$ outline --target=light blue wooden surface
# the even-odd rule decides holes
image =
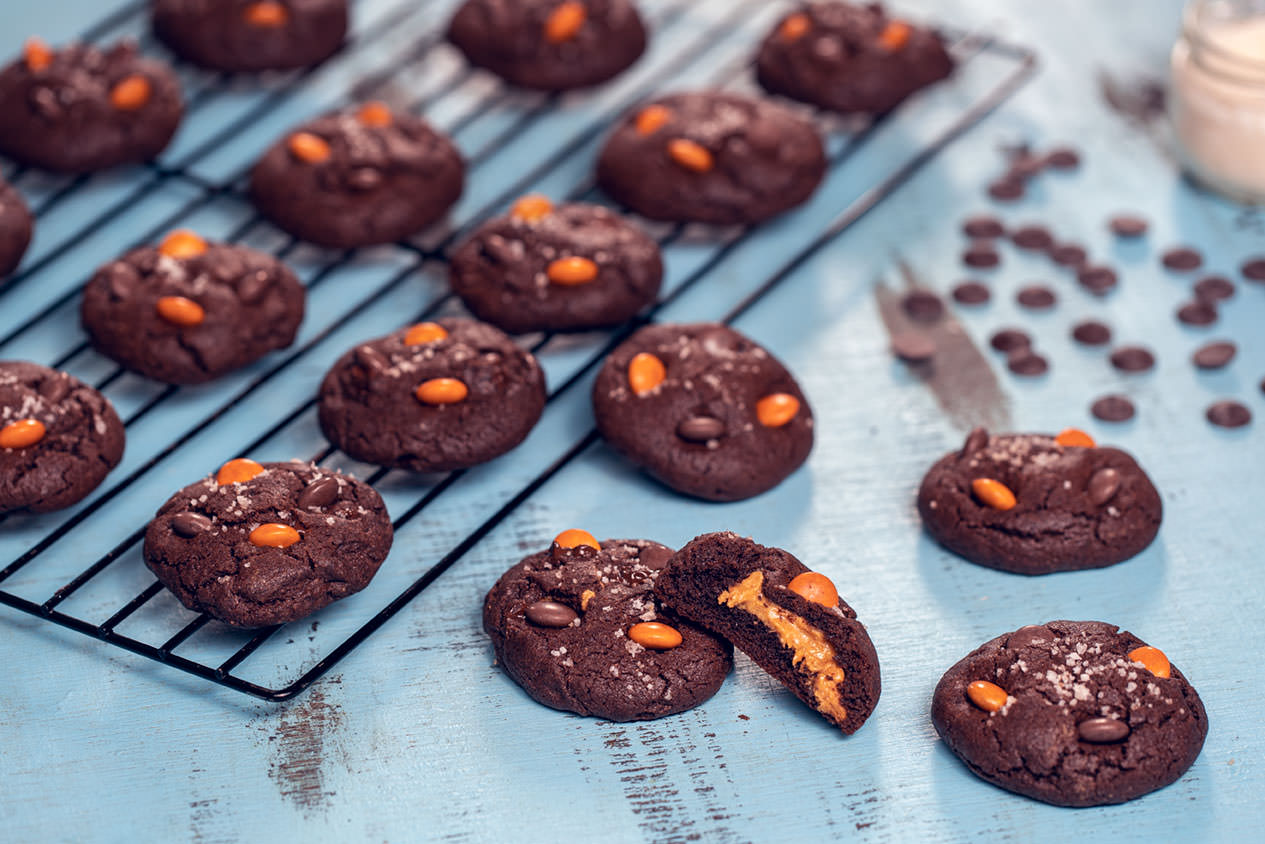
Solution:
[[[819,443],[807,468],[761,499],[724,506],[685,501],[644,480],[601,446],[586,451],[321,683],[289,706],[269,706],[0,607],[1,839],[250,841],[300,835],[309,840],[454,838],[476,840],[966,840],[1246,840],[1265,823],[1259,619],[1265,407],[1265,289],[1244,284],[1214,330],[1183,329],[1171,317],[1189,284],[1158,270],[1153,252],[1177,241],[1200,246],[1224,273],[1265,245],[1257,217],[1189,189],[1153,137],[1105,108],[1098,93],[1098,74],[1162,77],[1180,6],[1175,0],[909,1],[900,10],[1036,47],[1042,59],[1038,78],[737,322],[797,372],[819,416]],[[870,629],[883,663],[884,694],[872,721],[845,740],[744,659],[716,698],[690,713],[648,724],[617,725],[560,714],[534,704],[495,668],[477,617],[483,593],[506,566],[572,525],[602,536],[646,536],[677,545],[706,530],[731,529],[786,548],[831,576]],[[1157,544],[1134,561],[1102,571],[1028,579],[980,569],[947,555],[921,536],[911,499],[923,470],[964,435],[924,387],[891,361],[872,295],[876,279],[898,284],[897,259],[942,291],[961,278],[959,219],[990,206],[979,187],[1000,170],[999,143],[1074,141],[1087,155],[1080,174],[1050,176],[1005,218],[1042,221],[1123,269],[1123,288],[1105,304],[1086,296],[1045,264],[1007,250],[993,305],[961,317],[978,345],[1003,324],[1029,324],[1055,365],[1050,377],[1025,384],[996,366],[1015,430],[1054,430],[1074,424],[1138,454],[1164,493],[1167,520]],[[1062,811],[999,791],[975,779],[938,743],[926,712],[940,673],[985,638],[1051,617],[1112,620],[1164,649],[1200,689],[1212,726],[1202,757],[1177,785],[1120,808]],[[39,600],[136,528],[171,491],[217,465],[308,398],[325,367],[348,345],[396,326],[445,290],[438,266],[390,285],[412,256],[387,248],[363,255],[315,285],[300,345],[329,332],[294,364],[141,478],[3,587]],[[262,684],[286,683],[346,636],[581,437],[591,425],[586,380],[557,399],[530,441],[512,455],[472,472],[401,531],[392,556],[370,589],[267,643],[242,672]],[[664,320],[718,317],[814,239],[841,210],[934,138],[1014,64],[988,54],[969,61],[960,79],[911,103],[846,162],[809,207],[759,232],[663,312]],[[666,25],[653,53],[630,75],[592,95],[571,97],[476,168],[456,219],[464,222],[557,148],[627,105],[653,73],[689,49],[675,88],[717,80],[776,16],[782,4],[657,0],[643,5]],[[343,98],[349,81],[399,61],[423,31],[440,26],[453,0],[361,0],[357,24],[376,46],[354,49],[244,131],[191,161],[208,135],[267,96],[246,83],[203,100],[165,158],[211,180],[232,176],[286,126]],[[0,336],[6,336],[198,194],[173,182],[94,225],[94,235],[0,297]],[[434,93],[428,113],[476,157],[541,100],[516,94],[468,120],[473,104],[495,87],[481,74],[454,86],[461,65],[442,45],[399,72],[390,95],[404,101]],[[120,481],[271,368],[273,360],[208,387],[182,391],[130,429],[128,457],[106,484]],[[84,0],[14,2],[0,10],[0,55],[13,55],[28,32],[63,41],[106,14],[109,4]],[[145,172],[100,176],[43,220],[29,262],[131,194]],[[1160,353],[1156,373],[1126,378],[1066,339],[1070,324],[1091,313]],[[64,607],[98,621],[152,581],[134,548]],[[0,356],[54,360],[81,341],[73,299],[0,348]],[[308,412],[252,454],[262,460],[315,455],[324,444]],[[158,643],[192,617],[163,594],[119,630]],[[0,530],[0,565],[6,565],[68,515],[6,520]],[[1194,347],[1214,335],[1238,340],[1241,357],[1222,374],[1197,375],[1187,360]],[[1113,245],[1102,224],[1116,210],[1140,210],[1156,223],[1147,248]],[[555,386],[582,365],[601,337],[549,343],[541,357]],[[595,140],[532,184],[557,196],[585,183]],[[1046,317],[1017,313],[1011,293],[1035,277],[1056,281],[1062,303]],[[712,241],[685,238],[668,249],[670,291],[716,253]],[[1260,418],[1244,432],[1213,431],[1201,411],[1221,396],[1242,399]],[[1089,400],[1114,389],[1136,397],[1138,421],[1110,428],[1088,417]],[[233,230],[249,211],[234,199],[201,206],[186,222],[212,235]],[[424,481],[392,473],[379,486],[396,516],[426,492]],[[107,390],[126,417],[162,391],[126,375]],[[211,625],[188,645],[198,659],[226,658],[243,640]],[[107,361],[84,351],[67,368],[95,381],[114,371]],[[329,255],[301,248],[290,256],[306,278],[317,277]],[[36,206],[62,183],[28,175],[18,182]],[[701,50],[690,46],[726,13],[739,22]],[[274,248],[286,240],[259,225],[244,240]],[[337,457],[331,463],[365,476],[372,470]],[[338,318],[363,298],[374,302],[345,322]],[[191,92],[210,78],[189,75]]]

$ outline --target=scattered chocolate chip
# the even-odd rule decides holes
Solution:
[[[977,269],[994,268],[1000,264],[1001,258],[999,253],[990,241],[979,241],[971,245],[963,254],[962,259],[965,265]]]
[[[369,346],[361,346],[355,350],[355,361],[370,374],[383,372],[390,368],[390,361],[381,353]]]
[[[1043,625],[1026,625],[1017,630],[1008,637],[1005,647],[1010,650],[1019,650],[1032,645],[1049,641],[1051,637],[1049,629]]]
[[[995,200],[1005,202],[1016,201],[1023,198],[1026,192],[1025,186],[1022,180],[1009,175],[990,184],[987,190],[989,196]]]
[[[700,415],[683,420],[677,427],[677,436],[688,442],[701,444],[718,439],[725,434],[725,426],[722,421],[713,417]]]
[[[1071,170],[1076,169],[1080,166],[1081,160],[1079,153],[1074,149],[1067,147],[1061,147],[1053,150],[1046,156],[1045,161],[1047,167],[1058,170]]]
[[[1244,405],[1236,401],[1227,400],[1215,403],[1209,407],[1206,413],[1207,419],[1214,425],[1226,428],[1238,428],[1248,425],[1252,420],[1251,411]]]
[[[1200,252],[1188,247],[1178,247],[1166,251],[1162,256],[1162,262],[1165,267],[1171,270],[1181,272],[1187,272],[1195,270],[1202,266],[1204,260]]]
[[[1113,394],[1098,399],[1091,406],[1091,412],[1095,418],[1107,422],[1124,422],[1134,418],[1136,411],[1133,402],[1123,395]]]
[[[1030,348],[1032,341],[1031,337],[1024,331],[1012,328],[1000,330],[993,335],[989,343],[995,350],[1007,354],[1017,350]]]
[[[1050,258],[1059,266],[1069,267],[1078,269],[1084,267],[1088,259],[1088,252],[1084,247],[1074,244],[1064,244],[1052,247],[1049,251]]]
[[[673,551],[665,547],[659,546],[649,546],[641,550],[638,560],[640,565],[653,570],[660,570],[666,566],[668,562],[674,555]]]
[[[70,393],[70,384],[67,375],[59,373],[45,380],[39,387],[39,393],[50,405],[57,405]]]
[[[1112,331],[1109,326],[1101,322],[1092,319],[1083,321],[1074,326],[1072,336],[1078,343],[1091,346],[1101,346],[1110,343],[1112,336]]]
[[[1089,498],[1094,505],[1100,507],[1110,501],[1117,493],[1121,484],[1121,478],[1119,472],[1112,468],[1105,468],[1098,471],[1091,477],[1088,487]]]
[[[1040,225],[1030,224],[1016,229],[1011,236],[1012,242],[1021,249],[1036,251],[1046,251],[1054,244],[1054,238],[1048,229]]]
[[[212,528],[212,521],[207,516],[190,512],[183,512],[176,515],[172,521],[172,529],[178,535],[185,538],[193,538]]]
[[[1127,214],[1123,214],[1113,217],[1109,222],[1109,228],[1114,235],[1121,238],[1138,238],[1143,236],[1149,231],[1149,224],[1147,220],[1139,216]]]
[[[935,356],[937,349],[935,342],[927,335],[920,332],[912,331],[897,334],[892,337],[891,346],[893,354],[901,360],[911,363],[918,363],[930,360]]]
[[[1005,229],[1003,223],[996,217],[984,215],[967,219],[963,225],[962,231],[968,237],[974,239],[992,239],[1001,237],[1005,235]]]
[[[990,440],[989,435],[986,429],[982,427],[976,427],[969,434],[964,443],[963,447],[959,453],[959,458],[964,459],[981,450],[987,446]]]
[[[1018,303],[1025,308],[1042,310],[1049,309],[1055,306],[1057,302],[1057,297],[1053,291],[1047,287],[1040,285],[1032,285],[1024,288],[1019,291],[1016,298]]]
[[[1233,298],[1236,292],[1236,288],[1232,281],[1222,276],[1209,276],[1198,281],[1194,286],[1194,294],[1198,300],[1213,303]]]
[[[1008,172],[1005,177],[1022,181],[1029,181],[1045,169],[1046,165],[1045,159],[1027,152],[1016,154],[1010,161]]]
[[[952,292],[953,299],[958,303],[964,305],[980,305],[988,303],[991,298],[991,293],[989,288],[981,282],[973,281],[965,281],[956,286]]]
[[[1077,728],[1080,739],[1089,743],[1102,744],[1117,743],[1124,740],[1130,733],[1130,727],[1124,722],[1120,720],[1106,717],[1094,717],[1081,722]]]
[[[1225,341],[1219,341],[1207,344],[1198,349],[1192,357],[1192,361],[1197,368],[1208,370],[1220,369],[1228,365],[1235,357],[1237,353],[1237,347],[1233,342]]]
[[[266,270],[260,269],[241,278],[237,285],[237,293],[242,302],[248,304],[258,303],[273,285],[274,281],[272,274]]]
[[[318,479],[307,485],[298,498],[297,504],[300,509],[311,509],[325,507],[332,503],[338,498],[339,486],[338,480],[332,476]]]
[[[905,295],[902,302],[905,312],[913,319],[920,322],[934,322],[940,319],[944,313],[944,304],[938,295],[928,290],[915,290]]]
[[[550,600],[539,600],[526,608],[526,617],[533,624],[540,627],[553,628],[563,628],[569,626],[578,618],[578,614],[566,605]]]
[[[1078,283],[1088,291],[1097,295],[1103,295],[1116,287],[1119,282],[1118,274],[1112,268],[1103,266],[1095,266],[1082,269],[1077,276]]]
[[[1242,275],[1247,279],[1256,282],[1265,282],[1265,258],[1254,258],[1244,263],[1241,268]]]
[[[1049,371],[1049,363],[1047,359],[1030,349],[1021,349],[1010,354],[1007,360],[1007,366],[1014,374],[1026,377],[1033,377],[1043,375]]]
[[[1205,301],[1194,301],[1182,305],[1176,313],[1177,319],[1184,324],[1197,327],[1205,327],[1216,323],[1218,319],[1218,311],[1215,305]]]
[[[1155,357],[1148,349],[1140,346],[1122,346],[1112,352],[1110,359],[1113,366],[1118,370],[1129,373],[1145,372],[1153,368],[1156,362]]]

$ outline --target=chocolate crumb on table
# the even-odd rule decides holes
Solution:
[[[972,239],[996,239],[1005,236],[1006,232],[1005,226],[999,218],[989,215],[982,215],[970,218],[963,223],[962,231],[965,236]]]
[[[962,259],[965,265],[974,269],[989,269],[997,267],[1001,262],[1001,257],[993,242],[988,240],[980,240],[972,243],[963,254]]]
[[[1163,253],[1161,259],[1163,266],[1171,271],[1180,272],[1189,272],[1199,269],[1203,264],[1204,260],[1201,252],[1189,247],[1175,247]]]
[[[1255,282],[1265,282],[1265,258],[1254,258],[1245,262],[1241,267],[1241,273],[1245,279]]]
[[[1136,215],[1128,214],[1120,214],[1110,219],[1109,224],[1110,231],[1119,238],[1132,239],[1143,237],[1148,233],[1149,224],[1146,219]]]
[[[1148,371],[1154,368],[1156,361],[1154,354],[1148,349],[1140,346],[1132,345],[1126,345],[1118,348],[1111,353],[1110,360],[1113,366],[1120,371],[1128,373],[1139,373]]]
[[[1231,363],[1237,355],[1237,346],[1231,341],[1215,341],[1207,344],[1199,348],[1192,356],[1192,361],[1197,368],[1205,370],[1214,370],[1223,368]]]
[[[1023,307],[1034,310],[1047,310],[1053,308],[1057,303],[1057,297],[1053,290],[1043,285],[1032,285],[1021,289],[1017,294],[1016,301]]]
[[[1079,344],[1091,346],[1101,346],[1109,344],[1112,338],[1112,330],[1107,324],[1091,319],[1080,322],[1073,327],[1072,336]]]
[[[1012,373],[1024,377],[1036,377],[1046,374],[1050,367],[1048,359],[1031,349],[1023,348],[1013,352],[1008,356],[1007,363],[1008,368]]]
[[[957,285],[951,293],[956,303],[963,305],[972,306],[987,304],[991,299],[991,291],[986,285],[977,281],[966,281]]]
[[[1194,327],[1207,327],[1217,323],[1219,316],[1216,305],[1206,300],[1198,300],[1181,305],[1176,312],[1177,319],[1183,324]]]
[[[1234,297],[1236,293],[1236,288],[1232,281],[1222,276],[1210,276],[1199,280],[1194,286],[1193,291],[1197,300],[1213,303],[1228,300]]]
[[[1029,348],[1032,344],[1032,338],[1027,332],[1016,328],[1006,328],[995,332],[990,339],[990,345],[997,351],[1008,354],[1018,349]]]
[[[1252,420],[1252,413],[1246,406],[1239,402],[1232,400],[1223,400],[1213,404],[1206,410],[1206,417],[1213,425],[1224,428],[1239,428],[1250,424]]]
[[[1128,421],[1136,415],[1136,408],[1132,401],[1125,396],[1117,394],[1111,394],[1095,400],[1091,406],[1091,412],[1094,417],[1102,421],[1116,423]]]

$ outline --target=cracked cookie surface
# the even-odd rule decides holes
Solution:
[[[187,60],[206,68],[235,72],[293,69],[315,64],[337,51],[344,41],[348,25],[347,0],[177,0],[154,0],[151,11],[154,32],[167,46]]]
[[[1001,787],[1055,805],[1080,807],[1118,803],[1136,798],[1176,781],[1196,760],[1208,731],[1207,716],[1199,697],[1185,677],[1160,654],[1133,635],[1103,622],[1056,621],[1024,628],[988,641],[950,669],[937,684],[932,705],[932,720],[940,736],[976,775]],[[978,682],[996,686],[996,700],[983,706],[972,701],[968,687]]]
[[[367,586],[389,552],[393,538],[392,525],[381,497],[372,487],[352,477],[301,462],[255,464],[235,460],[218,473],[180,490],[162,506],[146,530],[143,553],[146,564],[164,585],[190,610],[206,613],[232,626],[257,627],[284,623],[302,618]],[[249,464],[244,480],[233,482],[222,474],[234,464]],[[284,545],[267,537],[268,528],[290,536]]]
[[[687,710],[707,700],[718,690],[732,665],[730,645],[663,609],[651,594],[656,578],[673,551],[657,543],[643,540],[608,540],[600,543],[601,550],[585,543],[568,549],[555,542],[549,550],[531,555],[506,572],[486,596],[483,611],[483,627],[491,637],[498,660],[508,675],[535,699],[552,708],[619,721],[648,720]],[[647,648],[633,639],[629,632],[639,624],[668,625],[680,634],[679,645],[664,649]]]
[[[991,436],[979,429],[971,434],[962,450],[950,454],[935,464],[924,478],[918,496],[918,509],[929,534],[945,547],[971,561],[988,567],[1029,575],[1103,567],[1129,559],[1144,550],[1156,538],[1162,519],[1163,505],[1157,489],[1132,456],[1115,448],[1060,445],[1053,436],[1021,434]],[[1014,494],[1012,509],[999,509],[981,501],[972,486],[980,478],[999,482]]]
[[[101,393],[68,374],[29,362],[0,361],[0,514],[16,511],[47,512],[71,506],[97,487],[122,458],[125,442],[124,428],[112,405]]]

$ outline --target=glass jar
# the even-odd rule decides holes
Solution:
[[[1171,56],[1172,80],[1169,109],[1184,167],[1195,180],[1237,201],[1259,204],[1265,203],[1265,0],[1191,0],[1185,11],[1182,31]]]

